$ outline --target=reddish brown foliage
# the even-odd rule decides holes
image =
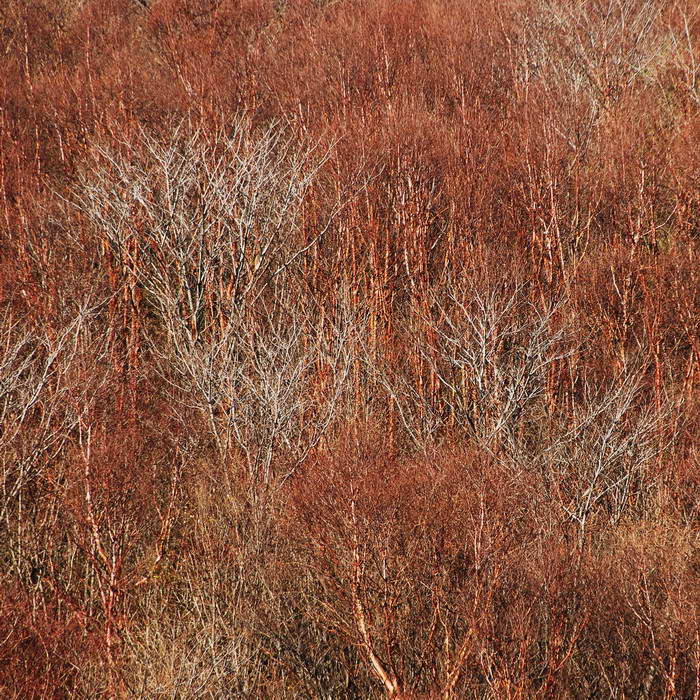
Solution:
[[[558,0],[456,3],[443,0],[233,1],[138,0],[9,2],[0,9],[0,526],[0,694],[12,697],[653,697],[700,697],[697,410],[700,396],[699,251],[700,20],[689,4],[662,0]]]

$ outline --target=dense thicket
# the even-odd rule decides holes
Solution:
[[[686,0],[401,0],[84,0],[4,0],[0,13],[0,696],[11,698],[700,697],[700,457],[697,438],[700,389],[700,12]]]

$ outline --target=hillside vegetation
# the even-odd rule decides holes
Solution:
[[[0,18],[0,697],[29,698],[700,698],[700,12],[691,0],[83,0],[3,0]]]

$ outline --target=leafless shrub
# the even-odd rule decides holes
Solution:
[[[681,77],[680,84],[691,101],[697,105],[700,104],[700,48],[698,34],[700,19],[697,8],[692,10],[687,3],[680,2],[675,5],[677,19],[669,29],[667,36],[667,49],[665,53],[668,63],[676,69]]]
[[[172,342],[173,337],[187,332],[195,340],[217,322],[223,322],[240,312],[240,308],[267,288],[325,233],[323,226],[307,241],[300,237],[304,196],[327,156],[296,148],[276,125],[256,134],[247,120],[239,117],[227,132],[208,135],[199,130],[187,135],[184,125],[174,129],[165,141],[142,131],[137,143],[120,143],[113,147],[95,146],[92,162],[83,169],[72,202],[91,224],[95,234],[121,265],[125,275],[134,275],[146,303],[157,315],[166,337],[159,342]]]
[[[98,364],[105,351],[103,338],[96,337],[92,317],[99,305],[81,307],[77,316],[57,333],[23,326],[6,315],[2,320],[2,347],[0,351],[0,453],[1,482],[0,520],[10,538],[13,566],[17,572],[23,572],[31,563],[23,550],[21,533],[29,524],[27,517],[33,506],[27,490],[31,485],[37,486],[44,472],[56,462],[70,440],[75,429],[95,398],[86,394],[100,382],[100,375],[93,372],[93,385],[74,383],[81,372],[81,363],[89,356],[90,362]]]
[[[475,450],[455,460],[440,458],[440,467],[433,470],[434,456],[413,463],[388,459],[381,449],[366,444],[357,455],[348,443],[331,457],[308,464],[294,485],[291,502],[294,519],[289,525],[298,556],[292,565],[305,573],[295,584],[304,586],[306,620],[337,640],[333,653],[340,659],[343,646],[352,648],[356,669],[352,680],[354,693],[342,690],[342,677],[336,672],[330,679],[340,697],[442,697],[487,696],[489,684],[496,694],[501,674],[507,675],[522,650],[516,643],[498,641],[520,635],[519,598],[528,588],[507,573],[509,530],[525,531],[534,524],[516,504],[517,498],[507,485],[507,471],[495,468],[490,457],[481,458]],[[500,605],[508,608],[508,614],[499,614]],[[373,441],[371,434],[362,439]]]
[[[161,375],[184,394],[184,406],[203,413],[222,457],[234,448],[241,453],[250,474],[268,484],[273,456],[282,449],[290,458],[290,470],[313,448],[332,418],[340,387],[348,373],[347,338],[351,328],[316,332],[309,319],[270,300],[270,293],[285,274],[323,235],[333,217],[334,211],[312,235],[302,231],[304,199],[327,155],[295,148],[276,125],[257,134],[246,119],[236,119],[229,133],[184,135],[184,125],[174,131],[165,142],[143,132],[137,143],[95,148],[93,166],[82,171],[73,203],[89,223],[94,236],[104,246],[111,268],[123,276],[135,307],[149,309],[156,316],[146,330],[151,352],[160,361]],[[327,363],[334,380],[322,407],[309,382],[316,362]]]
[[[240,486],[246,482],[238,473],[224,468],[213,481],[209,464],[191,481],[190,498],[182,518],[182,527],[176,539],[182,554],[165,566],[132,609],[135,621],[126,638],[126,675],[132,696],[183,693],[196,698],[234,694],[243,697],[312,696],[331,687],[323,676],[333,659],[333,636],[322,634],[305,613],[306,595],[310,590],[305,572],[289,568],[293,554],[278,529],[285,490],[268,491],[266,499],[251,500]]]
[[[256,562],[253,553],[267,541],[267,532],[258,537],[255,527],[246,527],[245,499],[239,499],[232,484],[224,478],[219,486],[207,482],[193,488],[191,501],[182,513],[184,530],[176,535],[177,546],[184,547],[181,555],[166,562],[131,608],[136,623],[127,629],[124,641],[124,674],[131,697],[186,695],[190,697],[220,696],[230,692],[245,695],[255,692],[262,667],[260,638],[254,634],[252,608],[263,603],[250,589],[258,591],[263,583],[258,574],[263,562]]]
[[[271,482],[273,459],[285,456],[287,465],[279,476],[283,478],[294,470],[317,444],[336,415],[339,401],[345,389],[352,361],[351,354],[353,339],[357,332],[356,321],[347,318],[321,326],[308,316],[292,309],[263,306],[258,315],[247,320],[233,319],[219,332],[213,332],[195,342],[187,332],[175,338],[169,352],[155,351],[160,360],[161,372],[176,390],[174,396],[185,408],[197,410],[206,420],[221,457],[240,453],[250,478],[266,485]],[[319,385],[316,374],[320,365],[328,379]]]
[[[435,338],[435,345],[429,348],[430,357],[437,359],[433,365],[440,382],[446,390],[446,402],[458,423],[465,429],[469,428],[483,445],[499,444],[513,450],[518,439],[519,428],[528,417],[534,403],[544,395],[549,368],[569,354],[564,329],[555,327],[555,318],[561,304],[554,304],[541,310],[528,300],[526,289],[519,285],[479,290],[470,285],[456,284],[448,288],[444,302],[436,301],[436,319],[431,329]]]
[[[450,423],[488,449],[513,451],[524,435],[523,428],[531,416],[533,405],[544,396],[550,368],[569,354],[570,348],[563,329],[554,323],[560,304],[553,304],[541,311],[528,298],[526,288],[518,284],[493,285],[482,288],[474,282],[449,282],[434,295],[432,314],[421,319],[425,329],[416,344],[435,376],[441,389],[432,400],[418,394],[408,378],[401,378],[394,384],[384,378],[382,382],[394,399],[403,422],[417,443],[422,443],[442,425]],[[414,427],[416,415],[426,416],[428,427]],[[415,410],[421,401],[425,404],[420,411]]]
[[[516,285],[480,289],[471,283],[448,284],[442,297],[435,297],[433,316],[422,318],[427,327],[417,344],[441,387],[431,396],[414,384],[410,375],[378,376],[395,403],[402,422],[416,444],[425,448],[439,431],[450,425],[514,470],[540,470],[563,498],[562,508],[584,531],[590,514],[602,508],[614,523],[634,504],[647,503],[654,486],[646,477],[645,466],[673,446],[680,407],[669,396],[660,406],[648,389],[648,365],[630,362],[610,382],[603,377],[580,379],[572,410],[558,404],[561,393],[550,383],[553,370],[571,357],[574,347],[561,320],[563,301],[542,309],[530,302],[523,287]]]
[[[573,93],[586,92],[593,105],[603,106],[607,101],[644,74],[660,54],[663,13],[672,5],[665,0],[547,0],[539,5],[540,11],[530,23],[525,49],[528,53],[528,68],[553,88],[569,90]]]
[[[673,446],[676,435],[676,412],[682,408],[670,399],[658,407],[645,390],[647,368],[644,363],[635,365],[631,362],[609,383],[585,382],[573,413],[559,422],[548,438],[543,436],[545,448],[537,458],[546,460],[552,481],[556,482],[570,500],[562,504],[564,509],[579,526],[583,537],[587,521],[593,512],[602,508],[614,524],[632,507],[646,504],[653,487],[645,472],[647,465]]]
[[[522,16],[524,30],[522,39],[520,67],[521,79],[527,90],[533,85],[546,96],[553,108],[550,113],[554,130],[578,155],[589,147],[603,112],[613,106],[627,89],[639,82],[649,81],[653,71],[664,56],[667,44],[664,16],[672,4],[665,0],[544,0],[533,14],[530,10]]]

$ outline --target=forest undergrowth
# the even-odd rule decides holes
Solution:
[[[8,698],[700,698],[700,139],[700,11],[687,0],[400,0],[33,0],[5,0],[0,8],[0,607],[0,696]]]

